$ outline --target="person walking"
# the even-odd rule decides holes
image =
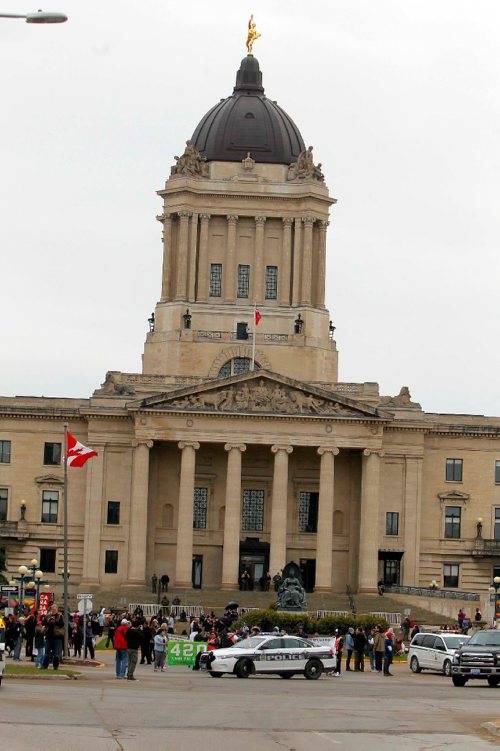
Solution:
[[[116,629],[114,636],[115,660],[115,671],[117,679],[124,679],[128,663],[128,645],[126,637],[129,623],[127,619],[123,618],[120,624]]]
[[[167,642],[167,628],[166,624],[163,624],[154,636],[154,673],[159,671],[164,672],[165,670],[166,646]]]
[[[44,620],[44,625],[46,630],[45,643],[45,651],[42,669],[47,669],[52,659],[54,671],[58,669],[62,652],[65,630],[64,623],[64,619],[57,606],[54,603],[51,607],[49,612]]]
[[[367,641],[365,634],[362,627],[358,627],[354,635],[353,641],[354,645],[354,670],[364,672],[364,653]]]
[[[384,635],[380,626],[377,626],[375,630],[374,638],[375,671],[382,674],[384,656],[385,652],[385,644]]]
[[[94,633],[92,621],[89,619],[87,619],[84,625],[85,629],[86,629],[85,634],[86,639],[85,646],[85,650],[84,659],[87,659],[87,653],[89,653],[92,660],[95,658],[94,645]]]
[[[375,662],[374,643],[375,629],[370,629],[367,638],[367,643],[368,655],[370,663],[370,671],[373,672],[375,671]]]
[[[350,664],[354,649],[354,628],[349,626],[346,636],[345,643],[347,655],[346,656],[346,671],[351,671]]]
[[[394,635],[392,631],[388,629],[385,634],[384,645],[384,661],[383,672],[384,676],[390,676],[394,675],[389,671],[390,664],[391,666],[393,660],[394,646]]]
[[[142,625],[138,619],[135,619],[129,627],[126,633],[126,638],[128,650],[128,657],[127,680],[133,681],[137,680],[134,675],[134,674],[138,659],[138,651],[142,642]]]

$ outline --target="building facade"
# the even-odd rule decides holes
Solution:
[[[265,95],[258,61],[250,54],[241,63],[232,95],[220,101],[203,117],[159,194],[162,200],[163,256],[160,297],[148,325],[141,373],[108,372],[103,385],[88,399],[0,397],[0,545],[5,548],[8,573],[35,556],[48,576],[62,567],[63,425],[99,454],[79,470],[70,470],[68,505],[70,579],[81,587],[108,588],[120,585],[142,585],[155,573],[167,572],[177,586],[235,589],[245,568],[255,589],[268,570],[273,575],[292,559],[300,564],[307,589],[326,592],[375,591],[379,579],[410,585],[485,590],[500,568],[500,418],[425,413],[404,386],[397,396],[380,396],[377,383],[339,383],[335,330],[325,307],[326,240],[329,215],[334,205],[322,172],[292,119]]]

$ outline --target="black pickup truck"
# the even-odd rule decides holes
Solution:
[[[479,630],[464,644],[455,652],[452,662],[451,675],[454,686],[463,687],[469,679],[485,679],[491,687],[496,687],[500,685],[500,629]]]

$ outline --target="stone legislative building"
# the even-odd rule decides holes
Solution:
[[[251,53],[242,60],[232,95],[218,101],[202,118],[159,194],[164,204],[157,218],[163,234],[161,293],[151,318],[144,348],[142,374],[111,371],[90,398],[0,397],[0,545],[5,549],[7,576],[35,556],[48,577],[63,566],[63,426],[99,454],[80,469],[69,469],[69,565],[72,585],[105,589],[146,583],[152,575],[167,572],[173,586],[235,590],[242,570],[250,573],[250,587],[258,589],[268,570],[272,576],[291,560],[299,564],[307,591],[375,592],[379,578],[393,583],[470,590],[485,590],[500,569],[500,418],[425,413],[404,385],[397,396],[380,396],[377,382],[347,383],[338,380],[338,358],[333,325],[325,305],[325,275],[328,222],[335,203],[320,167],[294,121],[276,102],[266,97],[258,60]]]

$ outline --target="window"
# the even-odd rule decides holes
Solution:
[[[229,376],[242,374],[250,370],[251,362],[251,358],[241,357],[237,357],[226,362],[221,368],[218,375],[219,378],[224,378]],[[257,370],[261,368],[260,363],[254,362],[254,369]]]
[[[463,468],[463,459],[446,459],[446,481],[455,482],[462,482]]]
[[[118,550],[105,550],[105,573],[110,574],[116,574],[118,569]]]
[[[249,298],[249,286],[250,266],[240,264],[238,267],[237,295],[238,298]]]
[[[318,501],[319,495],[317,492],[301,491],[299,495],[299,532],[312,533],[317,533],[318,509]]]
[[[500,508],[495,508],[494,511],[494,539],[496,540],[500,540]]]
[[[208,488],[204,487],[194,487],[194,501],[193,524],[193,529],[206,529],[207,525],[207,514],[208,492]]]
[[[210,273],[210,286],[209,295],[212,297],[220,297],[222,290],[222,264],[211,264]]]
[[[445,524],[444,537],[450,539],[459,539],[461,536],[461,508],[457,507],[445,507]]]
[[[107,505],[107,525],[120,525],[120,502],[116,501],[109,501]]]
[[[495,484],[500,484],[500,460],[496,460],[495,463]]]
[[[243,490],[243,497],[242,520],[242,529],[245,531],[263,531],[264,509],[264,490]]]
[[[399,512],[386,512],[386,530],[385,535],[399,535]]]
[[[265,293],[265,299],[277,299],[277,289],[278,267],[274,266],[266,266]]]
[[[458,588],[459,584],[459,564],[443,564],[443,580],[444,588]]]
[[[0,488],[0,521],[6,521],[8,513],[8,488]]]
[[[11,441],[5,440],[0,440],[0,463],[10,463],[11,453]]]
[[[384,572],[383,576],[384,580],[387,584],[393,584],[398,585],[400,582],[400,561],[396,559],[386,559],[384,562]]]
[[[61,462],[61,443],[47,443],[47,441],[44,445],[44,465],[59,465]]]
[[[39,555],[40,569],[45,573],[55,573],[56,569],[56,548],[40,548],[40,557]]]
[[[59,492],[57,491],[43,491],[42,496],[42,510],[41,523],[57,523]]]

